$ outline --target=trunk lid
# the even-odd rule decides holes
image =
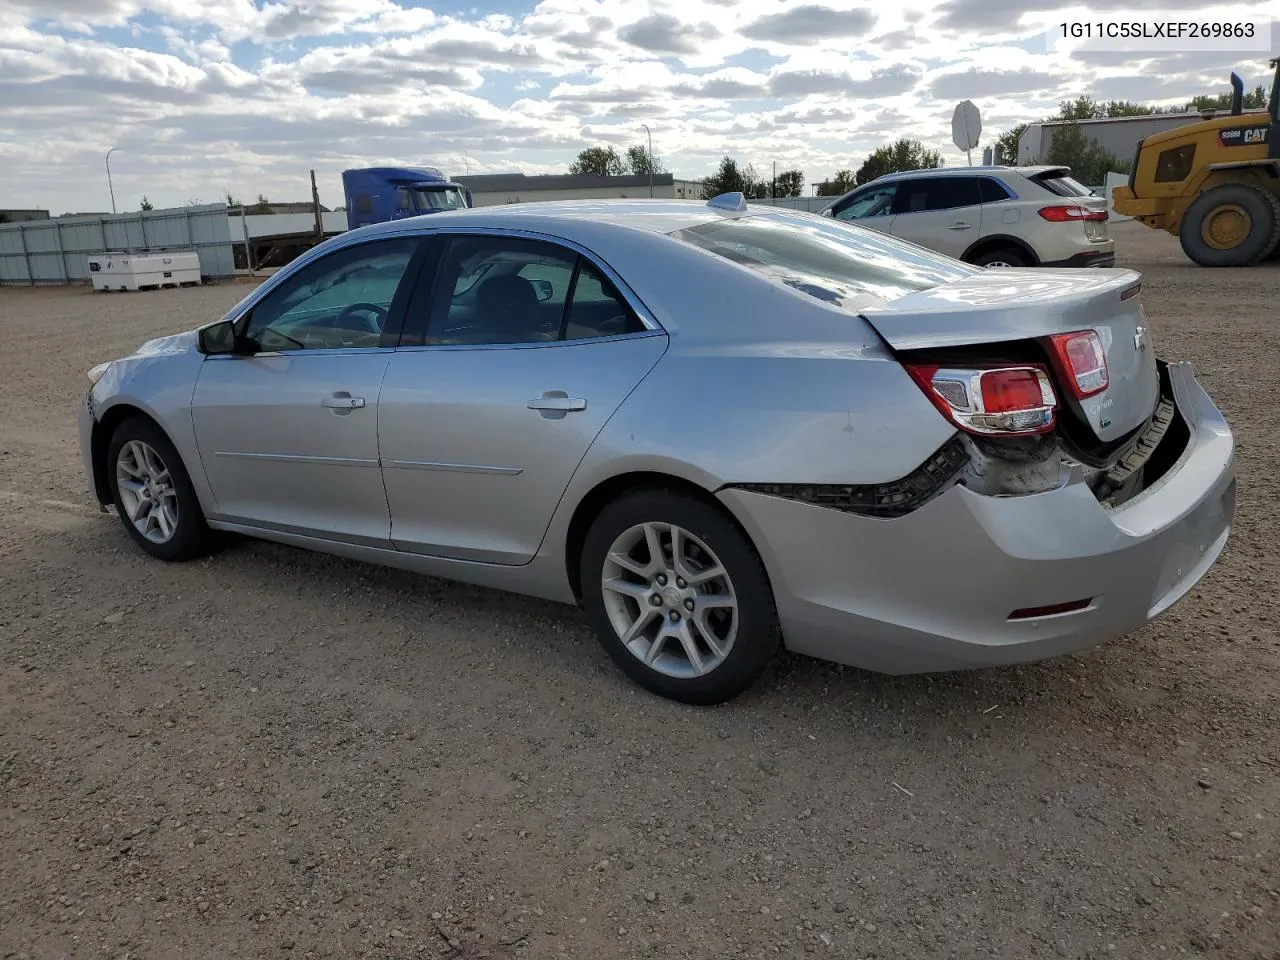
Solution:
[[[1063,413],[1072,412],[1102,444],[1117,441],[1144,424],[1155,410],[1159,394],[1159,375],[1140,296],[1140,276],[1133,271],[1110,269],[987,269],[886,302],[864,307],[860,313],[895,351],[939,351],[1036,341],[1042,345]],[[1096,330],[1106,356],[1109,384],[1103,392],[1077,402],[1051,358],[1053,353],[1046,339],[1052,335],[1086,330]]]

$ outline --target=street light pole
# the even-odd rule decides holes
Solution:
[[[113,214],[117,213],[109,161],[110,153],[119,148],[113,147],[107,151],[105,158],[106,169],[111,197]]]
[[[649,182],[649,193],[651,199],[654,195],[653,176],[653,168],[654,164],[653,159],[651,132],[646,124],[642,124],[648,136],[648,152],[649,160],[648,164]]]

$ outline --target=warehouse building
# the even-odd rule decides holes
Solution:
[[[1130,160],[1135,155],[1138,141],[1149,136],[1218,115],[1227,115],[1229,110],[1198,112],[1159,114],[1077,121],[1077,125],[1086,136],[1094,140],[1104,149],[1121,160]],[[1034,165],[1047,163],[1055,131],[1066,125],[1067,121],[1031,123],[1019,138],[1017,164],[1022,165]]]

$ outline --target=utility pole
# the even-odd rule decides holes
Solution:
[[[321,209],[315,175],[315,170],[310,171],[315,222],[316,242],[319,243],[323,241],[324,237],[323,223]]]
[[[111,153],[119,148],[113,147],[108,150],[105,157],[106,168],[112,205],[113,215],[117,212],[109,162],[109,158]]]
[[[654,167],[651,132],[646,124],[642,124],[648,136],[648,163],[649,185],[649,195],[652,199],[654,195],[653,177],[654,173]]]
[[[776,160],[773,160],[773,172],[771,190],[771,198],[776,200],[777,196],[776,191],[776,180],[777,176],[776,169]]]

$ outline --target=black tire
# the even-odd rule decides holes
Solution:
[[[176,449],[165,434],[152,420],[139,416],[132,416],[118,425],[108,444],[106,470],[113,500],[125,529],[134,541],[150,556],[169,562],[180,562],[206,555],[213,545],[213,534],[207,524],[187,471]],[[160,543],[143,535],[129,517],[117,475],[121,451],[135,441],[144,444],[156,453],[169,475],[176,508],[176,525],[168,539]]]
[[[589,529],[579,562],[584,605],[603,649],[632,680],[653,693],[685,704],[710,705],[729,701],[750,688],[780,651],[782,644],[773,595],[766,571],[750,541],[719,510],[684,494],[661,490],[647,490],[630,493],[606,506]],[[672,524],[695,537],[694,552],[704,557],[700,544],[710,551],[728,577],[694,589],[697,597],[709,596],[717,583],[722,594],[732,591],[737,611],[731,615],[722,610],[710,610],[702,622],[713,617],[712,628],[728,630],[730,615],[737,630],[722,662],[698,676],[675,676],[645,664],[623,641],[614,626],[602,584],[607,557],[616,540],[629,530],[646,523]],[[679,618],[679,606],[673,601],[671,610],[655,609],[653,629]],[[661,661],[693,663],[683,647],[673,638],[668,656],[658,657]],[[641,599],[609,601],[621,605],[634,604],[636,616],[643,607]],[[715,656],[709,645],[700,648]]]
[[[1206,190],[1189,205],[1180,225],[1179,236],[1183,251],[1193,262],[1205,267],[1239,267],[1256,265],[1275,251],[1280,242],[1280,200],[1262,188],[1248,183],[1228,183]],[[1243,241],[1230,249],[1218,249],[1205,242],[1201,232],[1206,220],[1216,209],[1228,205],[1238,206],[1247,213],[1251,221],[1251,229]]]
[[[986,267],[996,264],[1006,265],[1010,267],[1025,267],[1029,265],[1027,255],[1020,250],[1012,247],[1002,247],[987,250],[972,258],[970,262],[975,266]]]

